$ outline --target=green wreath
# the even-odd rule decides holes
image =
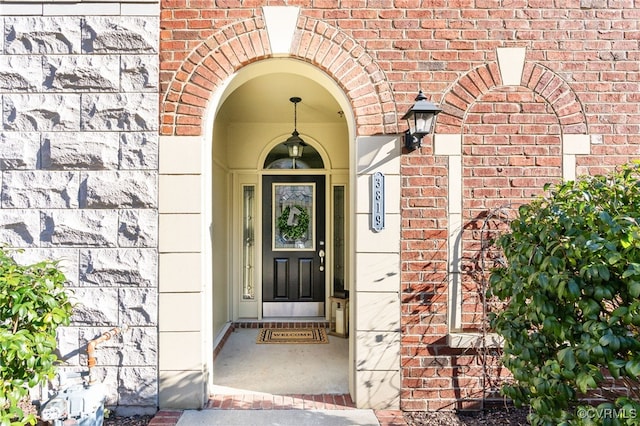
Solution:
[[[277,218],[277,225],[283,238],[290,240],[296,240],[302,237],[307,232],[310,219],[309,215],[306,209],[299,205],[293,205],[293,207],[301,212],[297,215],[297,222],[291,225],[288,224],[290,212],[292,206],[288,206],[283,210],[281,215]]]

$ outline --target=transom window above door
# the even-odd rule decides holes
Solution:
[[[283,143],[277,145],[270,151],[265,160],[263,168],[268,169],[324,169],[324,163],[320,155],[317,150],[307,143],[306,142],[302,148],[302,155],[298,157],[291,157],[289,154],[289,148]]]

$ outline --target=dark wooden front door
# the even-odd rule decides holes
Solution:
[[[324,316],[326,255],[325,234],[325,176],[288,176],[263,176],[263,266],[263,316]]]

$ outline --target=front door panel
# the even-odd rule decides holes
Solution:
[[[325,176],[263,176],[263,316],[324,316],[325,286],[324,258],[326,254],[325,237]]]

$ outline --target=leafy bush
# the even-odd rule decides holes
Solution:
[[[64,288],[65,277],[59,270],[56,262],[46,261],[27,266],[19,265],[4,251],[0,249],[0,426],[12,425],[35,424],[36,420],[34,414],[23,412],[19,403],[28,395],[28,388],[45,382],[53,376],[57,357],[53,352],[56,347],[56,328],[60,325],[69,325],[72,307]]]
[[[492,270],[488,295],[508,302],[504,311],[491,315],[491,325],[505,340],[503,361],[515,380],[503,388],[503,393],[518,405],[529,404],[532,409],[530,420],[533,425],[584,424],[636,425],[640,423],[640,233],[640,167],[635,163],[605,176],[583,177],[574,182],[545,187],[549,194],[519,208],[518,218],[510,223],[510,232],[498,237],[496,242],[506,256],[506,266]],[[586,396],[598,399],[597,406],[587,405]],[[625,386],[616,389],[609,375]]]

